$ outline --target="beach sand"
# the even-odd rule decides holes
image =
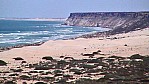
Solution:
[[[127,33],[119,34],[108,37],[94,38],[90,38],[86,39],[84,38],[80,38],[73,40],[59,40],[53,41],[55,40],[50,40],[39,46],[28,46],[21,48],[15,48],[7,51],[1,52],[0,53],[0,59],[7,61],[13,61],[12,57],[13,58],[17,57],[21,57],[25,60],[29,62],[35,62],[40,61],[42,57],[47,56],[51,56],[54,58],[58,58],[61,56],[66,56],[73,57],[77,59],[81,59],[85,57],[80,54],[83,53],[89,53],[87,54],[100,50],[103,55],[97,55],[100,56],[110,56],[114,55],[119,56],[129,56],[134,54],[149,55],[149,28],[146,28],[146,29],[135,31]]]
[[[33,62],[33,63],[41,60],[42,57],[47,56],[52,56],[52,57],[57,59],[61,56],[67,56],[79,59],[85,58],[85,56],[80,55],[83,54],[88,54],[100,50],[101,55],[98,55],[98,57],[103,56],[111,56],[113,55],[126,57],[134,54],[149,55],[149,28],[146,28],[146,29],[135,31],[127,33],[119,34],[108,37],[94,38],[90,38],[86,39],[84,38],[80,38],[73,40],[55,40],[57,41],[52,40],[48,41],[43,44],[39,46],[28,46],[21,48],[15,48],[7,51],[1,52],[0,53],[0,59],[1,59],[7,62],[11,62],[15,60],[11,58],[19,57],[21,57],[25,60],[29,62]],[[102,55],[103,54],[105,55]]]
[[[145,55],[149,55],[149,28],[145,28],[147,29],[144,29],[127,33],[119,34],[110,36],[110,37],[90,38],[80,38],[73,40],[59,40],[53,41],[55,40],[50,40],[39,46],[26,46],[22,48],[13,48],[13,49],[1,52],[0,53],[0,60],[3,60],[8,63],[7,66],[0,66],[0,71],[2,72],[4,72],[0,74],[0,78],[5,78],[0,81],[2,81],[6,78],[5,77],[10,80],[12,80],[13,76],[12,78],[8,75],[13,74],[17,72],[12,72],[11,68],[12,69],[19,69],[19,68],[23,69],[23,72],[18,72],[19,75],[26,75],[30,74],[32,78],[32,76],[40,77],[45,76],[43,75],[37,75],[40,73],[31,73],[29,72],[35,69],[33,68],[24,68],[21,62],[23,61],[17,61],[12,58],[20,57],[24,59],[27,63],[28,64],[32,64],[39,63],[40,65],[40,61],[44,61],[42,59],[42,57],[46,56],[50,56],[57,60],[61,60],[60,56],[68,57],[72,57],[75,59],[82,59],[87,58],[85,59],[90,59],[89,56],[84,56],[82,55],[88,54],[92,55],[94,51],[96,53],[98,50],[98,54],[94,54],[93,58],[102,57],[106,57],[116,55],[114,56],[128,57],[134,54],[139,54],[145,56]],[[23,81],[27,82],[28,83],[34,83],[38,81],[36,80],[27,80],[29,81],[24,80],[16,79],[18,78],[17,76],[13,78],[17,78],[14,80],[17,80],[17,84],[22,84]],[[70,81],[78,79],[85,76],[85,75],[89,76],[86,74],[82,74],[84,75],[73,75],[73,79]],[[101,77],[105,75],[94,75],[93,73],[92,78],[95,79]],[[62,69],[64,71],[65,75],[66,73],[71,74],[69,71],[69,69],[64,70]],[[54,69],[51,69],[47,71],[53,72]],[[55,65],[52,63],[51,61],[52,65]],[[101,67],[103,66],[99,66],[99,68]],[[5,72],[9,72],[8,73],[4,73]],[[46,76],[48,76],[48,75],[44,75]],[[56,76],[55,79],[57,78]]]

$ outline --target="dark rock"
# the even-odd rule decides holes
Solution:
[[[94,53],[91,53],[95,55],[99,53],[97,52],[93,52]]]
[[[80,54],[83,56],[94,56],[94,54]]]
[[[101,52],[101,50],[96,51],[99,52]]]
[[[46,56],[41,59],[49,60],[53,60],[54,59],[50,56]]]
[[[19,76],[19,74],[11,74],[8,76]]]
[[[107,58],[110,58],[121,59],[121,60],[126,58],[124,57],[114,56],[110,56]]]
[[[23,64],[24,63],[28,63],[25,61],[20,62]]]
[[[63,74],[59,73],[58,73],[54,75],[55,77],[58,76],[63,76]]]
[[[113,37],[115,38],[111,38],[114,39],[119,39],[117,37]]]
[[[22,82],[22,84],[28,84],[26,82]]]
[[[75,58],[71,57],[66,57],[63,59],[68,59],[73,60]]]
[[[22,69],[9,69],[12,70],[14,72],[22,72],[24,70]]]
[[[124,46],[128,46],[126,43]]]
[[[31,71],[28,73],[38,73],[38,71]]]
[[[24,59],[20,57],[17,57],[12,59],[19,60],[24,60]]]
[[[60,56],[60,58],[64,58],[64,56]]]
[[[7,64],[5,61],[1,60],[0,61],[0,66],[6,66]]]

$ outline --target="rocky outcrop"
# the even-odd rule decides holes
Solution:
[[[112,32],[117,33],[128,32],[132,30],[137,30],[135,29],[149,27],[149,12],[94,12],[92,13],[71,13],[70,15],[64,24],[66,25],[75,26],[84,26],[93,27],[97,27],[110,28],[115,30],[113,31],[112,29]]]

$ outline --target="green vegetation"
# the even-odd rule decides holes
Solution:
[[[21,75],[20,78],[20,79],[25,80],[30,80],[31,78],[29,76],[25,75]]]
[[[10,81],[7,83],[11,82],[13,84],[12,82],[17,80],[17,78],[21,79],[22,80],[41,81],[34,84],[45,84],[49,83],[64,84],[93,84],[91,83],[98,84],[142,84],[140,83],[147,84],[149,81],[148,77],[149,75],[149,56],[142,56],[138,54],[136,54],[129,57],[121,57],[117,56],[103,57],[88,59],[74,59],[70,61],[62,60],[58,60],[54,59],[51,61],[41,61],[37,63],[33,64],[29,64],[27,63],[26,62],[26,66],[20,66],[17,68],[13,69],[13,68],[8,71],[0,71],[1,74],[9,74],[8,78],[13,78],[13,81]],[[30,71],[24,73],[27,73],[27,75],[25,74],[23,75],[22,69],[26,68],[28,69],[27,65],[28,66],[30,65]],[[0,81],[1,84],[7,84],[5,79],[4,81]],[[67,59],[72,59],[69,57],[67,57]],[[102,77],[103,78],[98,78],[98,77]],[[92,79],[92,78],[96,78],[97,79]],[[16,73],[17,71],[17,75]]]
[[[92,69],[98,67],[95,65],[91,65],[83,64],[82,66],[83,68]]]
[[[36,65],[35,70],[49,70],[50,68],[51,67],[45,66],[40,65],[42,66],[37,66]]]
[[[0,66],[6,66],[7,64],[5,61],[1,60],[0,61]]]
[[[63,73],[63,71],[59,70],[54,70],[53,72],[54,74]]]
[[[18,84],[12,81],[7,81],[3,83],[6,84]]]
[[[145,57],[138,54],[135,54],[130,57],[128,58],[133,59],[143,59]]]

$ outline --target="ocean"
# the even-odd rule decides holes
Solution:
[[[86,34],[105,31],[109,30],[109,29],[97,27],[80,27],[72,26],[60,25],[64,22],[60,21],[36,21],[18,20],[0,20],[0,47],[6,47],[13,46],[17,45],[30,44],[38,42],[43,42],[49,40],[53,40],[68,39],[74,37],[75,37]]]

